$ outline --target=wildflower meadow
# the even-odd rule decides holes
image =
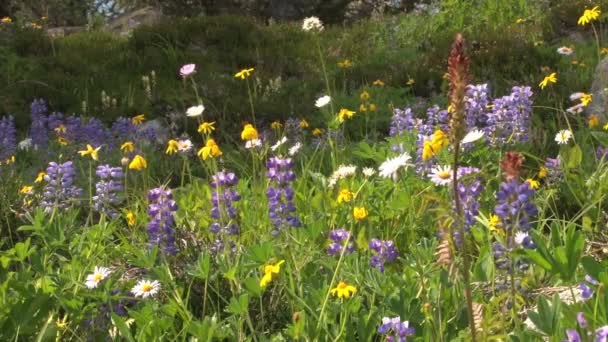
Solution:
[[[52,97],[31,96],[28,107],[0,113],[0,341],[215,341],[608,341],[608,207],[608,109],[602,89],[591,90],[591,83],[607,51],[604,7],[591,3],[567,13],[583,39],[571,44],[562,40],[543,43],[552,58],[526,80],[482,79],[476,45],[465,30],[453,30],[446,48],[433,51],[441,62],[432,96],[416,96],[421,82],[413,72],[397,83],[385,77],[355,79],[356,57],[327,53],[330,25],[313,16],[291,24],[310,44],[306,57],[321,78],[295,92],[298,104],[283,116],[270,117],[265,106],[277,81],[260,81],[269,66],[251,59],[216,77],[230,84],[232,93],[221,93],[221,98],[241,98],[239,113],[228,113],[211,93],[225,90],[210,86],[209,65],[166,50],[167,55],[180,56],[169,74],[150,72],[136,82],[148,106],[128,111],[116,93],[102,92],[99,104],[88,98],[79,99],[80,109],[67,111]],[[533,17],[522,17],[508,23],[524,33]],[[175,100],[172,114],[162,118],[154,113],[165,111],[164,97]],[[7,17],[0,20],[0,28],[6,31],[20,24]],[[172,81],[173,90],[162,87]]]

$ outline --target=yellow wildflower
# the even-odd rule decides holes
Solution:
[[[591,114],[588,119],[588,124],[589,128],[593,128],[597,127],[600,123],[600,121],[599,117],[595,114]]]
[[[525,19],[521,18],[518,18],[516,21],[517,24],[521,24],[521,23],[525,22]]]
[[[68,140],[61,136],[60,135],[57,139],[57,142],[61,145],[65,146],[68,145]]]
[[[205,160],[210,157],[214,158],[222,155],[222,152],[217,144],[214,139],[208,139],[205,146],[200,149],[197,154],[200,157],[204,160]]]
[[[172,139],[168,141],[168,146],[165,153],[169,155],[170,155],[174,154],[178,152],[179,142],[176,140]]]
[[[338,67],[346,69],[352,67],[352,65],[353,65],[351,61],[347,59],[343,60],[345,61],[339,62],[337,63]]]
[[[199,133],[208,134],[209,134],[215,130],[214,124],[216,123],[214,122],[204,122],[199,125],[198,130]]]
[[[538,177],[542,179],[546,177],[547,176],[547,172],[548,172],[546,167],[542,166],[539,168]]]
[[[360,104],[359,111],[362,112],[366,112],[367,110],[367,106],[366,108],[365,104],[361,103],[363,104]]]
[[[97,161],[98,159],[98,151],[100,150],[101,146],[98,147],[94,149],[93,148],[90,144],[87,144],[86,147],[87,149],[82,151],[78,151],[79,154],[84,157],[85,156],[90,155],[93,160]]]
[[[608,131],[608,123],[606,123],[603,127],[603,129]]]
[[[589,105],[592,101],[592,94],[583,93],[581,97],[581,103],[584,107],[585,106]]]
[[[279,121],[273,121],[271,124],[271,128],[274,130],[278,130],[281,129],[282,125]]]
[[[361,221],[365,219],[368,215],[368,212],[366,208],[364,207],[354,207],[353,211],[353,215],[354,217],[357,221]]]
[[[340,281],[335,288],[334,288],[330,290],[330,294],[338,297],[339,298],[349,298],[357,292],[357,289],[353,286],[349,285],[346,283],[342,281]]]
[[[4,17],[1,19],[0,20],[3,23],[11,23],[12,21],[13,20],[9,17]]]
[[[583,26],[589,23],[594,20],[598,19],[601,12],[598,6],[594,6],[591,10],[585,9],[583,13],[579,19],[578,20],[578,24],[582,26]]]
[[[489,227],[490,231],[493,231],[498,233],[502,233],[502,228],[500,227],[501,223],[501,222],[500,218],[496,215],[494,214],[490,214],[489,219]]]
[[[256,129],[250,124],[246,124],[243,129],[243,130],[241,134],[241,139],[244,140],[251,140],[258,139],[258,133]]]
[[[280,271],[281,267],[281,265],[286,261],[281,259],[278,263],[274,264],[269,264],[264,267],[264,274],[259,284],[262,288],[266,287]]]
[[[415,84],[415,80],[411,78],[410,77],[406,83],[406,85],[411,86]]]
[[[354,197],[354,193],[350,191],[347,189],[341,189],[339,193],[337,199],[337,203],[340,204],[344,202],[350,202]]]
[[[128,153],[133,152],[135,148],[134,145],[134,143],[130,141],[127,141],[121,145],[120,150]]]
[[[356,112],[348,110],[349,109],[341,108],[338,114],[339,121],[342,122],[347,118],[349,119],[353,117],[356,113]]]
[[[323,134],[323,130],[320,128],[316,128],[310,133],[314,136],[319,136]]]
[[[247,69],[243,69],[235,74],[234,77],[236,78],[245,79],[249,77],[254,70],[254,68],[249,68]]]
[[[365,101],[369,100],[370,96],[370,95],[367,91],[363,91],[360,95],[360,99],[364,101]]]
[[[556,83],[557,81],[556,73],[554,72],[544,78],[539,84],[540,88],[543,89],[550,83]]]
[[[385,84],[382,80],[378,79],[373,82],[373,84],[374,86],[383,87],[385,86]]]
[[[376,112],[377,108],[376,104],[372,103],[371,103],[369,107],[369,110],[372,112]]]
[[[27,185],[23,186],[20,190],[20,193],[25,194],[31,194],[33,190],[33,186],[28,186]]]
[[[534,189],[538,189],[540,185],[541,184],[537,181],[531,178],[526,179],[526,181],[529,184],[530,188]]]
[[[135,125],[139,125],[145,120],[145,116],[144,114],[140,114],[135,116],[132,118],[132,123]]]
[[[303,128],[307,128],[309,127],[309,123],[305,120],[304,119],[299,122],[299,127],[305,129]]]
[[[447,80],[449,80],[449,73],[445,72],[447,73],[445,73],[442,75],[442,79]]]
[[[137,170],[141,170],[147,168],[147,163],[145,159],[141,156],[139,155],[135,155],[133,159],[129,164],[128,168],[130,169]]]
[[[433,157],[449,144],[449,139],[442,130],[436,130],[431,139],[424,142],[423,147],[422,159],[425,161]]]
[[[601,54],[608,54],[608,48],[604,47],[602,48],[601,49]]]
[[[66,132],[66,128],[65,125],[62,124],[58,126],[53,130],[57,133],[64,133]]]
[[[135,216],[133,212],[129,211],[126,214],[126,219],[129,227],[130,226],[134,226],[135,224]]]
[[[48,175],[47,174],[46,172],[39,172],[34,182],[36,183],[40,183],[40,182],[44,181],[44,177]]]

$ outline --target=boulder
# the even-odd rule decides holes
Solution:
[[[596,67],[590,91],[593,96],[592,101],[586,108],[587,114],[597,114],[602,120],[600,121],[604,122],[608,120],[608,55],[600,61]]]
[[[163,16],[160,10],[153,7],[148,6],[143,8],[130,12],[124,14],[106,24],[105,29],[108,31],[114,32],[124,36],[129,35],[133,30],[135,28],[141,25],[153,25],[160,22]]]

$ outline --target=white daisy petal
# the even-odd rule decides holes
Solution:
[[[193,106],[187,109],[186,114],[187,116],[192,117],[196,117],[202,115],[202,114],[205,109],[206,108],[202,105],[197,105],[199,106]]]
[[[562,145],[563,144],[567,144],[572,137],[573,135],[571,131],[569,130],[561,130],[556,134],[555,139],[555,140],[558,144]]]
[[[146,280],[140,280],[132,289],[131,291],[135,297],[139,297],[143,298],[152,297],[156,295],[161,289],[161,283],[156,280],[152,281]]]
[[[485,135],[485,133],[483,131],[479,130],[474,130],[470,132],[462,139],[462,143],[464,144],[473,142],[478,140],[484,137]]]
[[[85,285],[90,289],[96,288],[100,282],[107,278],[110,273],[111,273],[109,269],[105,267],[102,267],[96,266],[93,273],[88,275],[86,281],[85,280]]]
[[[390,178],[394,181],[398,180],[397,179],[399,168],[406,168],[411,165],[409,162],[411,160],[411,156],[406,152],[396,157],[388,159],[380,165],[379,170],[379,176],[386,178]]]
[[[321,97],[316,100],[315,105],[318,109],[319,108],[326,106],[331,101],[331,97],[327,95]]]

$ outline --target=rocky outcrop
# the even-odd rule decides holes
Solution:
[[[132,30],[141,25],[153,25],[159,22],[162,18],[162,14],[160,10],[156,8],[148,6],[125,14],[107,23],[105,29],[109,31],[117,33],[121,35],[129,35],[132,31]]]
[[[593,96],[592,99],[592,103],[587,106],[586,110],[588,114],[598,114],[604,121],[608,120],[608,55],[600,61],[596,67],[593,80],[590,91]]]

